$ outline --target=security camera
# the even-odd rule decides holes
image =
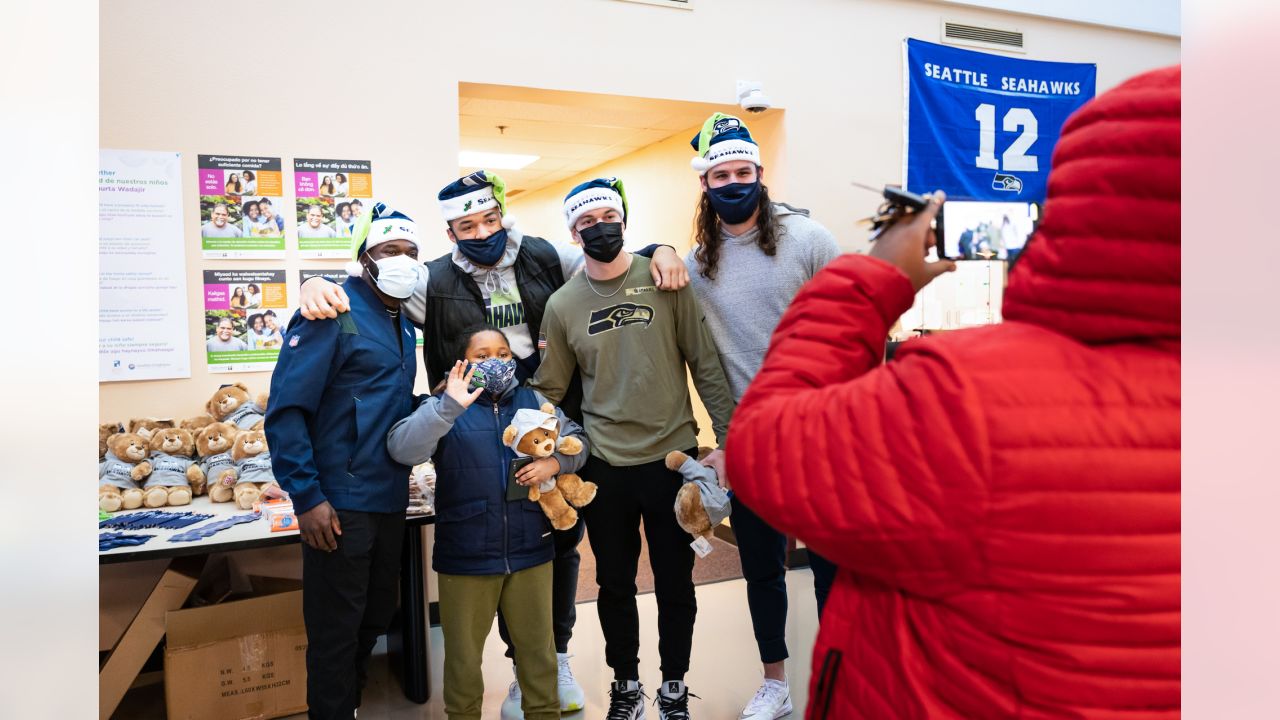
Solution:
[[[737,94],[739,105],[746,111],[750,113],[759,113],[772,107],[772,103],[764,93],[760,82],[746,81],[739,80],[737,84]]]

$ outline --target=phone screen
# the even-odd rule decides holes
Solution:
[[[1021,252],[1034,228],[1036,214],[1031,203],[949,200],[945,202],[944,249],[946,257],[958,260],[997,260],[1012,261]]]
[[[521,485],[516,482],[516,473],[521,469],[535,460],[535,458],[529,457],[517,457],[510,462],[506,495],[506,501],[527,500],[529,496],[529,488]]]

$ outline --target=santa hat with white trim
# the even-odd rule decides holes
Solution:
[[[464,216],[485,211],[496,206],[503,217],[502,223],[504,228],[510,229],[515,226],[514,219],[506,216],[505,182],[496,174],[483,170],[479,170],[450,183],[439,192],[438,199],[443,217],[447,223]]]
[[[581,184],[573,188],[565,198],[563,207],[568,227],[572,229],[577,219],[587,212],[602,207],[614,208],[623,216],[623,222],[626,222],[628,207],[623,182],[615,177],[595,179]]]
[[[762,167],[758,145],[752,138],[746,125],[737,117],[717,112],[709,117],[690,143],[698,155],[691,159],[691,166],[703,176],[714,166],[726,162],[738,160],[748,160]]]
[[[345,268],[349,276],[361,276],[364,268],[358,261],[361,254],[377,245],[393,240],[407,240],[421,250],[416,223],[406,215],[389,207],[383,203],[376,203],[369,210],[363,211],[354,224],[352,232],[352,259]]]

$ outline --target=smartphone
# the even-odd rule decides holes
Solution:
[[[958,260],[1014,261],[1021,252],[1034,229],[1038,218],[1038,208],[1034,203],[954,200],[948,200],[945,204],[947,218],[944,226],[940,214],[936,229],[939,241],[938,254],[940,258]]]
[[[529,488],[519,484],[516,480],[516,475],[519,470],[533,462],[536,459],[532,457],[517,457],[511,461],[509,468],[508,479],[508,483],[506,491],[506,501],[528,500],[529,496]]]

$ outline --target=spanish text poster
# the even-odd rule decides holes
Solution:
[[[273,371],[283,340],[283,335],[292,313],[287,300],[286,270],[205,270],[203,274],[205,306],[203,335],[210,372]]]
[[[180,153],[100,149],[99,196],[99,381],[128,381],[191,377],[181,179]]]
[[[313,277],[319,277],[338,285],[341,285],[346,282],[348,275],[344,270],[338,269],[302,269],[300,272],[299,287]],[[419,348],[424,344],[424,338],[422,329],[419,324],[413,323],[416,335],[416,344]]]
[[[280,158],[250,156],[198,155],[201,238],[203,257],[207,259],[283,259],[285,255],[285,232],[287,209],[283,195],[282,163]]]
[[[908,38],[904,44],[907,111],[904,150],[904,181],[909,191],[920,193],[943,189],[948,198],[1008,202],[1043,203],[1054,148],[1065,120],[1095,94],[1096,72],[1095,64],[1034,61],[960,49]]]
[[[296,221],[300,256],[306,258],[333,258],[350,259],[350,241],[353,225],[360,212],[374,205],[370,160],[294,159],[294,177],[296,204]]]

